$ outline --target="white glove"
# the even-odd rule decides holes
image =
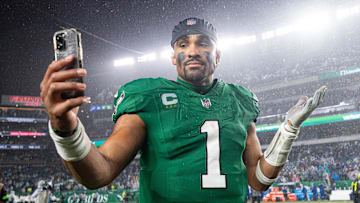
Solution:
[[[322,103],[327,87],[323,86],[315,92],[314,97],[308,99],[306,96],[301,97],[297,104],[290,109],[287,113],[286,118],[275,135],[269,146],[264,153],[264,157],[267,162],[268,163],[273,166],[280,166],[284,165],[290,152],[292,145],[293,141],[297,138],[301,124],[307,119],[314,110],[316,108]],[[260,173],[259,178],[262,177]]]
[[[317,90],[314,95],[314,96],[308,99],[306,96],[302,96],[295,106],[292,107],[287,113],[285,120],[285,129],[288,130],[286,127],[289,127],[295,130],[297,130],[301,125],[310,115],[323,101],[323,98],[327,89],[327,86],[323,86]],[[292,131],[291,129],[290,132]]]

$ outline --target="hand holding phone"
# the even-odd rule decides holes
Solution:
[[[51,125],[59,131],[64,132],[70,132],[75,129],[77,122],[77,116],[79,108],[83,104],[90,103],[90,97],[83,96],[86,86],[83,82],[83,77],[87,74],[86,70],[82,67],[82,55],[80,34],[71,29],[57,32],[54,35],[54,40],[55,60],[49,65],[41,83],[40,84],[40,95],[48,114]]]
[[[53,39],[54,44],[55,60],[57,61],[62,59],[68,56],[74,56],[75,59],[73,63],[65,67],[61,70],[67,70],[77,68],[83,68],[82,44],[81,41],[81,33],[72,27],[71,29],[62,30],[55,33]],[[63,99],[76,98],[74,97],[84,96],[84,91],[66,91],[61,94]],[[84,83],[82,78],[75,78],[68,81],[79,82]]]

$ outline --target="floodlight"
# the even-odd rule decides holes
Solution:
[[[173,51],[171,48],[167,48],[163,50],[160,54],[161,58],[166,59],[170,59],[171,55],[172,55]]]
[[[360,6],[356,6],[352,8],[347,8],[339,9],[337,10],[336,15],[337,19],[339,19],[339,20],[356,14],[360,13]]]
[[[275,32],[272,30],[270,31],[269,31],[262,33],[262,39],[264,40],[272,38],[275,36]]]
[[[157,57],[155,52],[147,54],[146,54],[137,58],[139,59],[137,60],[139,63],[152,61],[156,60]]]
[[[224,51],[226,50],[234,43],[234,39],[230,38],[221,38],[223,39],[219,39],[217,43],[217,47],[220,51]]]
[[[300,18],[297,22],[294,27],[294,30],[297,30],[307,32],[315,32],[322,31],[330,25],[330,17],[329,12],[325,11],[308,11],[307,14]]]
[[[256,35],[251,35],[247,36],[244,36],[240,37],[235,40],[235,43],[240,45],[243,44],[247,44],[256,42],[257,38],[256,40]]]
[[[116,60],[115,59],[113,63],[114,67],[118,67],[122,66],[131,65],[135,64],[135,62],[134,58],[130,57],[125,58]]]
[[[275,32],[276,36],[280,36],[285,35],[294,31],[295,31],[295,28],[292,26],[291,25],[287,26],[281,27],[275,30]]]

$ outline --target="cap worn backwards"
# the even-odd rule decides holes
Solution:
[[[175,42],[182,37],[183,37],[190,34],[202,34],[207,36],[212,40],[216,42],[217,42],[217,35],[216,30],[211,23],[208,22],[203,19],[195,18],[187,18],[174,27],[172,34],[171,46],[174,47]]]

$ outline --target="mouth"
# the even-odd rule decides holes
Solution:
[[[201,68],[202,65],[204,65],[200,62],[196,61],[192,61],[185,63],[185,67],[186,66],[190,68]]]

